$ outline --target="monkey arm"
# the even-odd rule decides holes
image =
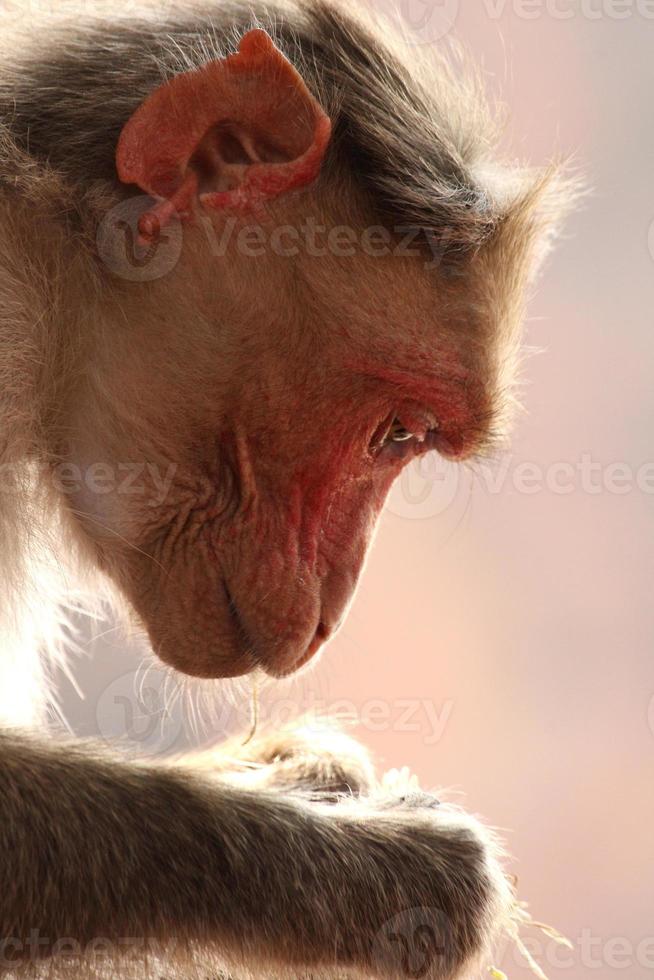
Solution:
[[[77,745],[42,742],[27,736],[8,734],[0,735],[0,928],[4,961],[36,954],[49,957],[63,937],[85,948],[100,937],[118,946],[133,940],[215,949],[231,963],[275,963],[293,966],[357,966],[381,975],[394,975],[396,950],[391,939],[398,931],[405,944],[420,932],[421,957],[429,956],[430,977],[453,977],[486,949],[487,940],[502,922],[512,899],[484,830],[467,816],[426,798],[385,808],[354,802],[329,808],[272,792],[238,788],[179,768],[149,766],[106,758]]]

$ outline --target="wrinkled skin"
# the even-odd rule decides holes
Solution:
[[[154,649],[163,660],[192,676],[233,677],[259,666],[276,677],[293,671],[309,660],[339,627],[353,594],[385,498],[400,469],[417,454],[433,448],[454,457],[468,455],[483,436],[479,420],[486,412],[488,364],[480,356],[469,308],[469,283],[448,284],[424,257],[242,255],[233,240],[224,256],[211,254],[204,225],[185,226],[183,255],[174,272],[150,285],[118,284],[115,300],[122,313],[102,305],[92,319],[112,325],[94,332],[93,367],[71,401],[69,457],[86,472],[99,461],[115,469],[131,461],[149,465],[130,487],[91,493],[86,487],[68,497],[101,566],[113,577],[145,624]],[[345,224],[359,203],[307,193],[273,208],[268,222],[300,226],[305,215],[319,213],[327,226]],[[417,437],[400,442],[384,442],[394,417]],[[174,474],[165,494],[154,485],[149,473]],[[214,234],[222,232],[221,218],[212,218]]]

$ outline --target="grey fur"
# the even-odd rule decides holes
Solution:
[[[248,759],[260,758],[271,788],[259,779],[256,789],[231,784],[216,755],[216,773],[208,772],[207,759],[166,766],[141,765],[74,743],[48,743],[7,731],[0,738],[0,971],[28,970],[38,975],[39,961],[62,948],[88,950],[98,943],[113,944],[112,955],[135,949],[162,958],[169,977],[199,949],[204,957],[260,970],[263,977],[279,969],[358,969],[368,976],[406,977],[413,974],[399,963],[387,930],[397,917],[411,944],[413,928],[428,928],[427,945],[418,949],[427,966],[422,976],[443,980],[457,976],[481,953],[509,906],[509,889],[495,859],[493,841],[472,818],[427,796],[343,798],[336,806],[312,803],[307,796],[307,741],[287,738],[284,750],[284,795],[274,790],[276,779],[269,752],[279,739],[251,747]],[[296,752],[297,785],[291,793],[288,763]],[[68,975],[78,976],[84,965],[80,957],[71,956]],[[330,792],[333,782],[323,762],[321,773]],[[340,775],[348,764],[347,754],[337,762]],[[354,781],[361,767],[354,759]]]
[[[482,244],[502,217],[501,208],[493,204],[487,188],[475,173],[487,150],[486,115],[474,104],[480,95],[450,77],[445,62],[440,68],[445,83],[441,88],[420,83],[418,71],[411,75],[380,38],[328,2],[318,1],[301,7],[264,4],[219,4],[166,15],[159,20],[117,15],[109,21],[82,21],[63,29],[57,43],[37,41],[27,48],[13,64],[5,67],[0,85],[0,119],[8,126],[19,148],[79,187],[101,179],[116,183],[114,151],[121,129],[137,106],[162,79],[224,55],[253,23],[265,28],[292,62],[299,67],[334,122],[334,139],[327,171],[346,169],[367,191],[380,221],[392,229],[407,226],[442,232],[445,254],[451,259]],[[466,103],[466,111],[452,112],[451,98]]]
[[[483,957],[516,908],[492,837],[477,821],[427,795],[392,798],[379,794],[367,762],[358,755],[325,760],[321,746],[262,745],[246,757],[262,767],[250,786],[242,771],[230,775],[225,765],[192,758],[176,766],[146,766],[72,743],[47,742],[9,731],[0,737],[0,938],[20,945],[5,947],[0,969],[12,976],[21,968],[50,976],[51,963],[7,961],[7,949],[24,950],[34,929],[46,945],[38,946],[42,958],[64,937],[86,947],[90,941],[136,939],[151,949],[158,941],[175,943],[174,965],[152,952],[156,970],[148,975],[189,976],[198,950],[201,961],[237,963],[238,972],[270,978],[275,973],[358,970],[365,976],[409,977],[410,967],[387,956],[397,915],[404,919],[411,940],[415,916],[439,938],[421,975],[436,980],[462,977]],[[22,372],[29,380],[22,387],[43,404],[38,423],[56,413],[61,390],[43,391],[42,353],[56,347],[44,341],[63,278],[75,279],[76,242],[66,229],[74,229],[94,200],[109,200],[133,190],[119,187],[113,161],[119,131],[136,107],[162,78],[223,54],[253,21],[264,26],[304,73],[336,124],[325,180],[337,176],[359,184],[382,222],[438,229],[446,236],[449,260],[456,265],[471,256],[504,220],[502,196],[495,194],[480,178],[487,145],[473,97],[468,112],[456,108],[470,94],[445,74],[446,82],[431,91],[384,48],[384,42],[320,0],[308,7],[208,6],[199,13],[170,16],[165,21],[138,15],[56,25],[6,58],[0,75],[0,179],[12,224],[3,251],[4,327],[0,377],[15,385]],[[3,437],[10,444],[13,425],[16,458],[36,456],[23,403],[4,383]],[[527,203],[496,248],[498,267],[513,284],[515,255],[521,254]],[[81,962],[51,967],[68,976],[79,976]],[[46,285],[18,304],[19,290],[28,293],[36,280]],[[62,389],[66,385],[66,371],[51,372]],[[35,214],[45,219],[31,239]],[[499,274],[486,277],[498,289]]]

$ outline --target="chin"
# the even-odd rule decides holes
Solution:
[[[188,637],[176,641],[167,637],[163,641],[149,633],[153,651],[160,660],[180,673],[196,678],[207,679],[228,679],[247,675],[258,667],[259,663],[252,651],[231,641],[209,643],[199,637],[191,643]]]
[[[242,677],[258,669],[272,679],[281,679],[294,674],[312,662],[336,632],[320,622],[312,636],[312,627],[291,633],[276,642],[269,638],[250,635],[232,614],[222,621],[209,621],[209,617],[199,617],[188,625],[178,622],[176,617],[163,621],[153,618],[145,624],[153,652],[163,663],[188,676],[200,679],[226,679]]]

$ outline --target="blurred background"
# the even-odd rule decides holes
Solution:
[[[517,424],[510,452],[490,464],[458,469],[434,458],[408,471],[392,493],[363,581],[346,625],[316,668],[263,696],[261,724],[281,724],[302,711],[356,718],[356,730],[384,767],[409,765],[426,787],[449,786],[465,805],[504,831],[521,891],[536,918],[559,928],[574,944],[570,953],[534,931],[528,945],[550,978],[648,978],[654,971],[654,615],[651,591],[654,562],[654,223],[654,1],[640,0],[400,0],[393,5],[373,2],[403,22],[408,44],[438,45],[447,34],[459,38],[482,66],[490,92],[509,106],[505,145],[520,158],[542,164],[556,151],[574,154],[593,191],[569,222],[530,307],[526,343],[540,352],[525,362],[524,414]],[[73,669],[75,685],[60,677],[62,705],[73,732],[121,739],[155,755],[248,725],[248,698],[205,691],[211,710],[174,696],[158,667],[142,667],[144,651],[106,624]],[[507,948],[496,964],[513,980],[531,976],[519,953]]]

